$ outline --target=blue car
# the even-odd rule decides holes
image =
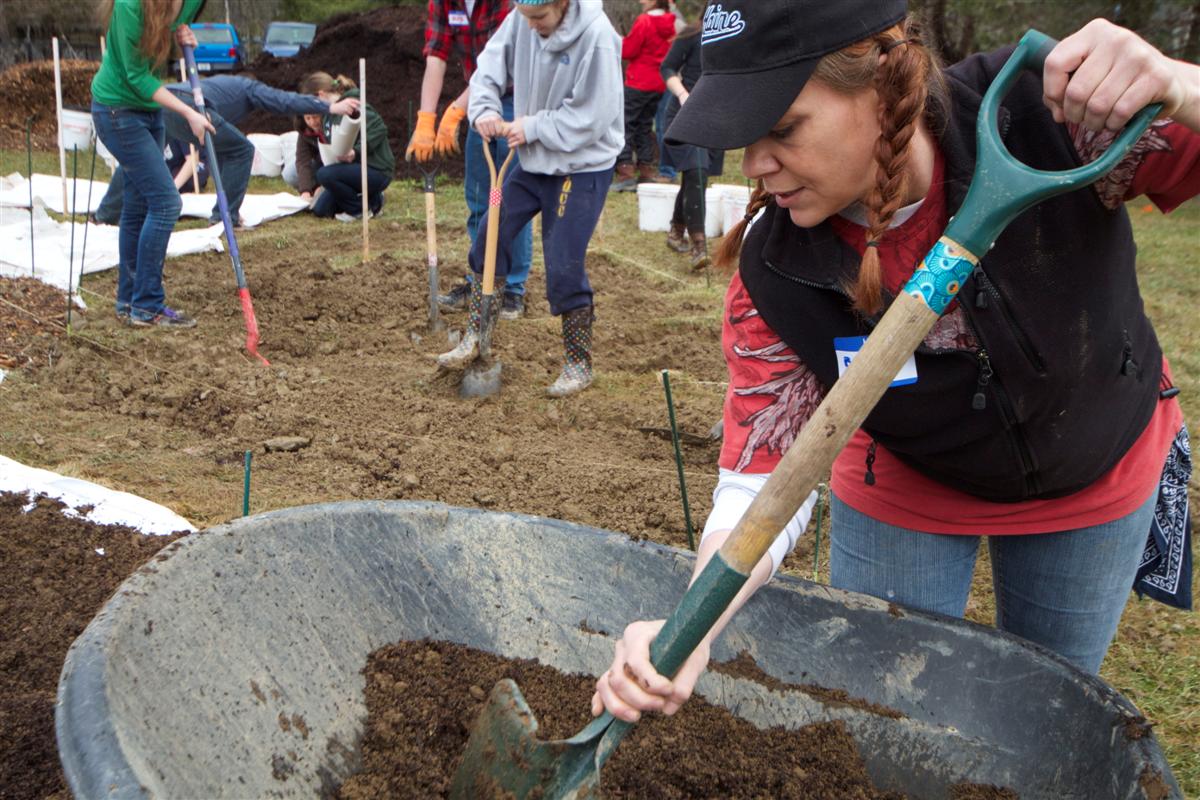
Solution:
[[[199,72],[226,71],[240,69],[243,59],[243,50],[236,31],[232,25],[220,23],[195,23],[190,26],[196,37],[198,45],[195,50],[195,58]]]
[[[310,45],[315,35],[316,29],[316,24],[297,22],[271,22],[268,26],[263,44],[263,50],[281,58],[296,56],[302,49]]]

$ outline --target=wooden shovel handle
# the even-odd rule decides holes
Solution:
[[[488,142],[484,140],[482,148],[489,171],[490,179],[489,206],[487,222],[482,290],[483,295],[492,295],[494,291],[495,267],[497,252],[499,218],[502,195],[503,178],[516,151],[511,147],[499,171],[496,170]]]

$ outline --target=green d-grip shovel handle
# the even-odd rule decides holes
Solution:
[[[754,566],[815,486],[818,479],[885,390],[901,363],[910,355],[1004,228],[1020,213],[1044,199],[1088,185],[1112,169],[1147,128],[1162,107],[1154,104],[1139,111],[1100,159],[1082,167],[1060,172],[1038,171],[1014,159],[1000,139],[997,118],[1000,102],[1023,69],[1040,70],[1057,41],[1032,29],[1025,34],[985,94],[977,122],[977,164],[964,203],[904,289],[885,318],[892,318],[890,328],[882,320],[860,353],[811,418],[723,546],[689,588],[651,645],[651,660],[659,674],[674,676],[743,586]],[[599,768],[632,725],[604,713],[569,741],[581,743],[602,735],[596,751],[595,767]],[[851,381],[851,375],[865,376],[861,387]],[[884,377],[866,385],[873,371]]]

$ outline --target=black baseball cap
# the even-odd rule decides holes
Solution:
[[[907,0],[724,0],[710,2],[704,14],[701,36],[703,70],[701,76],[666,133],[666,141],[722,149],[745,147],[767,134],[794,101],[822,57],[868,37],[903,20],[907,12]]]

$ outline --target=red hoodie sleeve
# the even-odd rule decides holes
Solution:
[[[1123,202],[1144,194],[1165,214],[1200,193],[1200,134],[1170,119],[1155,121],[1113,170],[1093,186],[1103,203],[1110,208],[1115,208]],[[1084,163],[1091,163],[1104,152],[1117,135],[1107,130],[1097,133],[1073,124],[1067,124],[1076,149]]]
[[[641,52],[646,36],[646,32],[647,20],[644,15],[639,15],[636,19],[629,33],[622,41],[622,59],[627,60],[631,60],[637,57]]]

